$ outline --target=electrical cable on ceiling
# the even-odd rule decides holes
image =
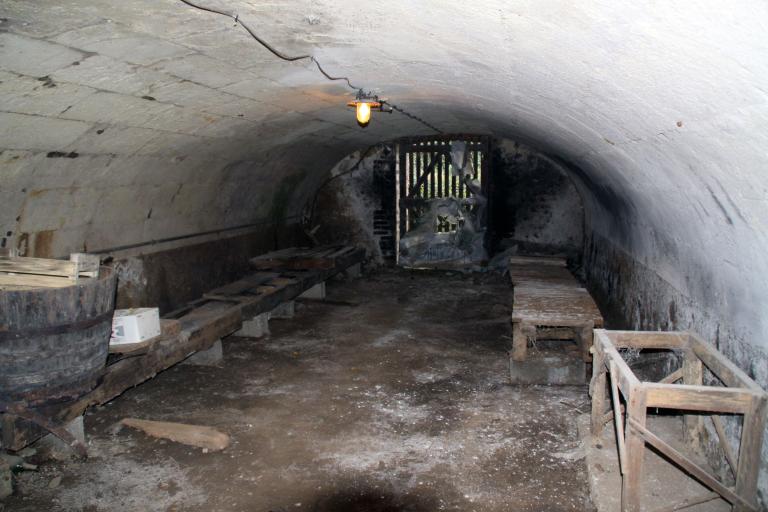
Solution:
[[[356,91],[362,91],[362,88],[353,85],[348,77],[335,77],[326,72],[318,60],[313,56],[308,54],[302,55],[290,56],[283,53],[275,48],[263,39],[247,24],[241,20],[236,12],[222,10],[202,5],[190,0],[179,0],[183,3],[197,9],[204,11],[222,15],[233,19],[236,24],[240,24],[254,39],[274,55],[283,60],[291,62],[307,59],[314,63],[322,75],[327,79],[331,81],[345,81],[348,87]],[[388,105],[393,109],[439,133],[444,133],[431,124],[419,117],[409,113],[402,108],[389,102],[381,99],[380,103]]]
[[[378,100],[383,104],[387,105],[393,109],[406,116],[426,126],[440,134],[443,134],[444,132],[433,125],[429,123],[423,119],[415,115],[409,113],[397,105],[393,104],[386,100]]]

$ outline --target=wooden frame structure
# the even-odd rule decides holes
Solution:
[[[80,455],[86,456],[86,449],[63,428],[91,406],[105,403],[197,352],[209,349],[216,341],[239,330],[244,320],[272,310],[280,304],[294,299],[305,291],[354,265],[363,261],[366,252],[362,249],[349,248],[341,253],[334,255],[332,265],[321,265],[319,269],[311,265],[307,268],[276,269],[272,272],[256,272],[234,282],[215,289],[181,308],[163,315],[161,336],[145,347],[127,354],[122,354],[109,362],[97,386],[83,397],[75,401],[34,408],[17,405],[7,407],[0,417],[2,424],[2,447],[16,452],[49,432],[53,433],[75,448]]]
[[[732,505],[735,512],[756,512],[759,506],[756,495],[762,443],[768,405],[768,394],[721,353],[692,332],[655,332],[611,331],[595,329],[593,376],[590,386],[592,398],[591,424],[593,436],[598,436],[607,422],[614,420],[622,479],[622,512],[641,512],[640,487],[642,480],[645,443],[650,445],[668,460],[714,492],[683,503],[659,509],[666,511],[678,510],[721,497]],[[651,432],[645,424],[648,408],[660,408],[709,414],[735,481],[735,487],[729,486]],[[634,349],[672,350],[682,354],[682,366],[659,382],[643,382],[637,378],[620,354],[618,349]],[[727,441],[719,414],[743,415],[741,439],[737,458]],[[684,418],[685,441],[692,446],[698,445],[704,430],[702,414],[686,414]],[[704,368],[708,369],[725,386],[703,385]],[[606,387],[607,373],[610,378],[612,412],[606,412]]]
[[[511,257],[509,264],[509,274],[513,285],[512,332],[513,344],[511,355],[512,361],[524,361],[527,356],[528,339],[535,340],[540,327],[572,330],[573,334],[559,335],[564,339],[574,338],[579,347],[583,360],[588,363],[591,359],[590,348],[593,342],[593,329],[603,327],[603,318],[594,301],[586,289],[582,288],[566,267],[565,259],[550,257]]]

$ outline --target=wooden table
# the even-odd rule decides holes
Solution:
[[[535,341],[539,327],[573,328],[574,337],[580,348],[581,355],[585,361],[591,360],[590,349],[592,345],[592,329],[603,327],[603,318],[592,298],[586,289],[578,287],[555,286],[547,287],[524,285],[515,287],[514,291],[512,319],[513,345],[511,357],[515,361],[522,361],[526,360],[528,339]]]

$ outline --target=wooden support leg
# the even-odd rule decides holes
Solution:
[[[701,449],[702,443],[702,436],[704,427],[703,422],[703,415],[684,415],[684,439],[691,449],[697,452]],[[682,369],[683,373],[683,384],[688,385],[697,385],[699,386],[703,384],[703,368],[702,363],[692,350],[685,350]]]
[[[512,336],[513,340],[513,344],[511,358],[515,361],[523,361],[526,359],[527,349],[527,336],[524,328],[521,322],[515,322],[512,326],[513,331]]]
[[[632,426],[631,421],[626,421],[626,440],[625,444],[626,454],[626,463],[624,467],[625,473],[622,479],[622,512],[641,512],[641,487],[643,478],[644,446],[644,441],[639,432]],[[627,418],[644,427],[646,423],[646,398],[643,389],[633,388],[627,401]]]
[[[10,413],[2,413],[0,416],[0,430],[2,433],[2,447],[8,450],[19,450],[47,433],[42,427],[22,418]]]
[[[590,392],[592,401],[591,418],[591,431],[594,438],[598,438],[603,429],[604,425],[603,419],[605,412],[606,384],[606,370],[603,359],[601,355],[596,354],[593,363],[593,376],[590,385]]]
[[[575,335],[582,357],[585,362],[590,362],[592,358],[590,351],[593,344],[593,323],[583,327],[578,327],[574,328]]]
[[[759,398],[755,397],[748,412],[744,416],[736,479],[735,492],[749,502],[753,504],[754,510],[758,510],[756,495],[758,475],[760,467],[763,436],[766,424],[766,412],[768,408],[768,401],[763,397]],[[734,505],[733,512],[748,512],[750,509],[742,505]]]

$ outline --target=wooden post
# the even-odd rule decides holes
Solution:
[[[632,425],[632,421],[626,421],[626,440],[625,444],[626,454],[625,474],[622,479],[622,512],[641,512],[641,492],[645,444],[641,435]],[[646,400],[645,393],[641,386],[632,386],[627,401],[627,418],[644,427],[646,423]]]
[[[513,341],[512,355],[511,356],[513,361],[525,361],[527,352],[527,338],[521,322],[514,322],[512,326],[513,331],[512,335]]]
[[[760,469],[762,440],[766,423],[766,412],[768,408],[768,401],[765,396],[752,398],[752,403],[749,409],[744,415],[736,478],[735,493],[752,503],[754,510],[758,509],[756,498],[758,474]],[[733,512],[746,512],[751,509],[738,504],[733,507]]]
[[[604,426],[603,418],[605,413],[606,383],[606,371],[603,354],[595,350],[593,361],[593,376],[590,385],[590,392],[592,401],[591,418],[591,430],[593,438],[598,438]]]
[[[685,349],[684,354],[682,367],[683,379],[683,384],[688,385],[697,385],[699,386],[703,384],[703,367],[701,361],[691,349]],[[684,416],[684,440],[693,450],[697,452],[701,449],[702,443],[702,436],[704,427],[703,423],[704,417],[699,414],[688,414]]]

